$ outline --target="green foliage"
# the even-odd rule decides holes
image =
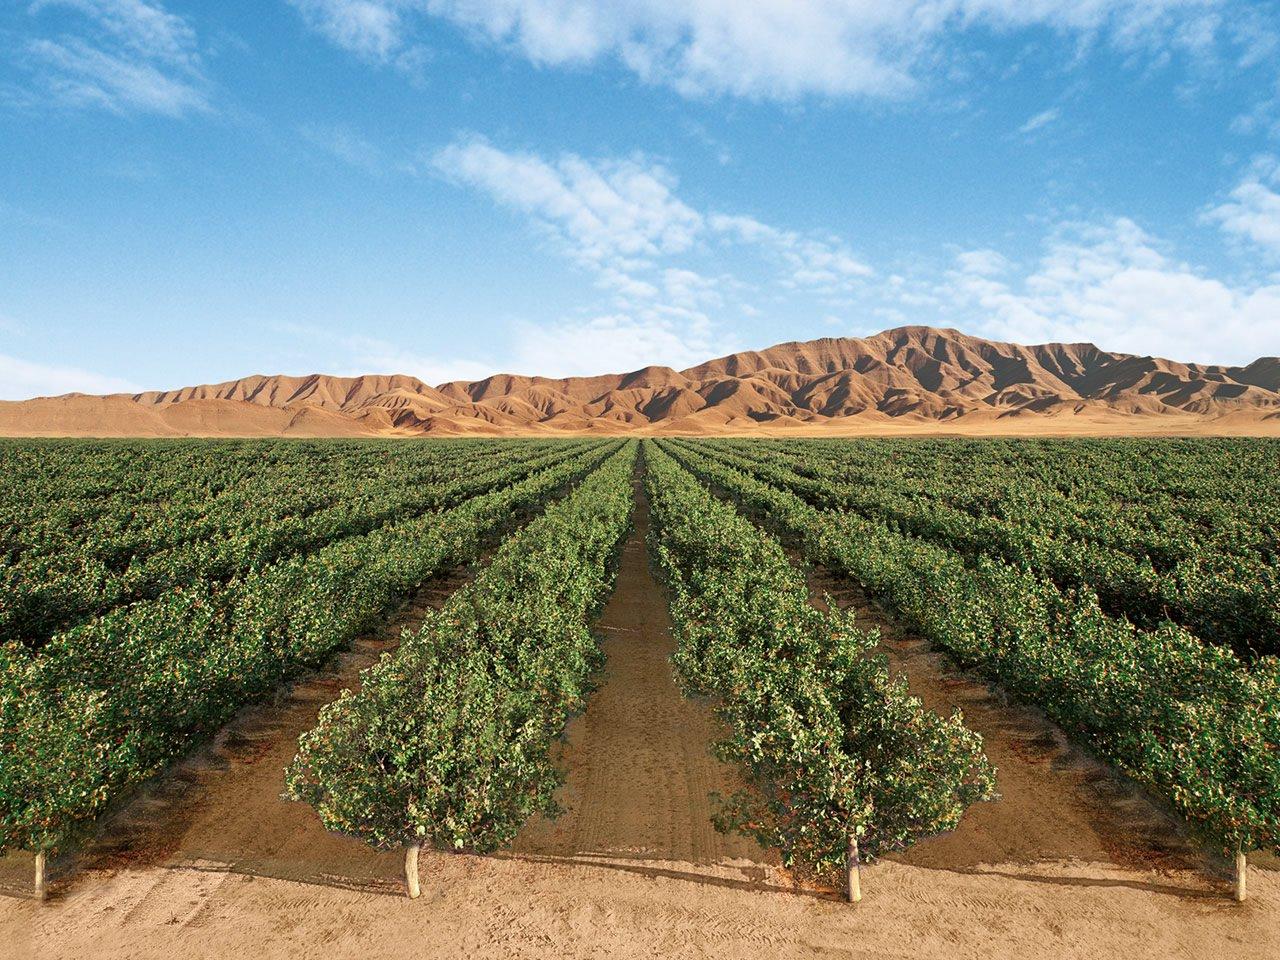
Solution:
[[[717,746],[721,758],[740,765],[750,783],[721,810],[718,826],[748,833],[767,846],[780,848],[787,864],[820,873],[842,868],[849,836],[857,834],[863,852],[872,856],[954,828],[969,805],[993,797],[994,773],[983,754],[980,737],[965,727],[959,713],[945,719],[924,709],[902,680],[890,677],[885,658],[869,653],[877,637],[857,630],[850,615],[813,608],[805,582],[776,541],[705,490],[661,450],[647,448],[648,490],[654,516],[653,551],[671,587],[678,648],[674,661],[687,692],[713,697],[729,735]]]
[[[1172,440],[1117,439],[1065,441],[1020,440],[827,442],[795,441],[717,441],[699,446],[708,454],[798,495],[816,507],[856,513],[960,554],[971,566],[983,555],[1033,570],[1065,589],[1087,587],[1095,592],[1104,611],[1150,629],[1172,619],[1208,642],[1226,645],[1247,658],[1280,650],[1280,442],[1236,439]]]
[[[13,468],[0,484],[13,490],[13,499],[0,508],[0,542],[9,553],[0,565],[0,638],[38,648],[53,634],[118,607],[204,582],[221,582],[285,558],[312,552],[344,538],[363,536],[392,523],[402,523],[513,482],[583,451],[585,443],[529,442],[401,445],[399,455],[384,443],[314,445],[219,442],[93,445],[36,444],[49,457],[32,462],[27,444],[0,444],[0,465]],[[106,497],[94,493],[110,483]]]
[[[266,694],[304,666],[315,665],[384,618],[417,585],[443,569],[475,559],[491,536],[547,502],[568,484],[589,472],[620,446],[615,442],[579,447],[529,475],[518,456],[505,467],[508,483],[489,475],[491,490],[446,511],[431,512],[354,537],[343,537],[316,551],[246,572],[226,582],[201,581],[176,587],[155,599],[119,608],[53,637],[38,652],[11,641],[0,650],[0,847],[55,848],[99,813],[114,798],[215,731],[244,704]]]
[[[325,826],[383,849],[418,842],[445,849],[491,850],[508,843],[531,814],[554,812],[554,791],[561,781],[549,751],[570,717],[583,706],[601,656],[588,622],[611,590],[618,552],[630,524],[635,443],[629,443],[567,497],[502,545],[490,565],[397,649],[363,674],[359,694],[348,693],[322,711],[318,725],[300,738],[298,754],[286,772],[288,796],[312,804]]]
[[[903,532],[895,525],[849,512],[818,510],[794,494],[704,453],[702,444],[672,443],[684,465],[800,541],[807,558],[855,578],[881,596],[925,636],[949,651],[962,663],[980,668],[1007,689],[1037,706],[1119,767],[1163,794],[1190,822],[1225,850],[1280,848],[1280,660],[1265,655],[1248,664],[1226,647],[1204,643],[1173,622],[1145,630],[1105,613],[1091,588],[1065,590],[1035,571],[983,555],[969,564],[959,552]]]

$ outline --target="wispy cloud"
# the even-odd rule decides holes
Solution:
[[[98,373],[73,366],[53,365],[29,361],[0,353],[0,400],[20,400],[41,396],[51,396],[74,392],[97,394],[138,392],[141,388],[126,379]]]
[[[811,237],[765,224],[750,216],[717,214],[710,218],[711,227],[727,237],[759,247],[782,261],[787,271],[785,282],[786,286],[808,288],[827,293],[834,293],[848,288],[851,283],[874,274],[872,268],[852,253],[839,237]]]
[[[518,53],[535,64],[577,66],[612,60],[642,79],[696,97],[721,94],[784,100],[810,95],[891,98],[909,95],[961,58],[965,39],[978,31],[1009,33],[1028,28],[1047,28],[1070,38],[1068,58],[1099,38],[1130,56],[1146,53],[1155,63],[1182,49],[1198,55],[1219,44],[1241,48],[1236,60],[1261,47],[1270,31],[1256,17],[1249,35],[1223,28],[1223,11],[1239,6],[1239,0],[1093,0],[1077,3],[1028,2],[1021,0],[760,0],[732,4],[719,0],[643,0],[627,3],[601,3],[596,0],[289,0],[315,29],[363,57],[388,61],[419,43],[428,17],[445,19],[480,39]]]
[[[404,15],[416,6],[425,6],[410,0],[285,0],[300,12],[305,23],[340,47],[352,52],[367,62],[394,67],[413,80],[420,80],[431,57],[430,47],[416,41]]]
[[[188,78],[169,75],[162,69],[146,61],[104,51],[76,38],[68,38],[63,41],[33,40],[26,45],[26,52],[38,66],[37,72],[48,93],[63,104],[74,107],[99,107],[118,113],[137,111],[176,116],[207,107],[206,95],[194,86]]]
[[[735,303],[752,286],[739,280],[726,255],[761,254],[779,294],[797,290],[820,295],[848,291],[874,272],[837,236],[812,236],[766,224],[752,217],[701,211],[680,197],[678,179],[662,165],[639,155],[621,159],[590,159],[569,153],[550,159],[535,154],[504,150],[477,136],[466,136],[427,158],[433,168],[455,182],[478,189],[500,205],[523,214],[565,257],[594,273],[597,285],[615,298],[605,327],[592,320],[582,330],[616,329],[637,342],[662,343],[677,332],[688,343],[699,343],[711,337],[710,311]],[[697,265],[706,260],[717,264],[711,272]]]
[[[351,374],[378,373],[411,375],[429,384],[438,384],[449,381],[479,379],[494,372],[490,365],[480,360],[442,357],[424,354],[378,338],[358,335],[338,337],[339,341],[349,353],[351,367],[344,372]]]
[[[987,248],[959,252],[956,257],[956,263],[960,270],[967,274],[982,277],[996,276],[1007,272],[1011,267],[1010,261],[1003,255],[997,251]]]
[[[11,225],[48,232],[67,232],[70,228],[67,223],[42,213],[33,211],[0,198],[0,223],[7,221]]]
[[[466,136],[429,157],[432,167],[453,181],[480,190],[502,206],[522,213],[566,258],[594,274],[597,286],[612,295],[612,309],[626,313],[602,313],[597,320],[569,320],[548,329],[549,339],[563,344],[566,330],[576,331],[593,346],[591,353],[601,359],[607,331],[615,331],[620,343],[647,344],[697,341],[709,323],[704,307],[719,302],[718,282],[672,260],[690,252],[706,230],[707,217],[676,196],[677,180],[665,167],[641,157],[591,160],[569,153],[549,160],[532,153],[505,151],[476,136]],[[527,358],[518,350],[514,362],[548,359],[541,351]],[[571,350],[555,362],[563,370],[568,358],[587,355]]]
[[[1280,355],[1280,283],[1234,284],[1174,259],[1157,240],[1131,220],[1121,217],[1093,222],[1061,223],[1045,239],[1042,255],[1025,265],[989,248],[960,251],[948,265],[920,266],[915,275],[883,275],[838,313],[817,314],[826,326],[865,334],[871,319],[884,326],[912,323],[953,326],[996,339],[1025,343],[1091,342],[1107,349],[1188,361],[1246,363],[1263,354]],[[627,371],[653,362],[679,368],[750,346],[699,311],[659,302],[647,308],[538,322],[519,321],[498,351],[459,362],[419,356],[378,341],[338,337],[351,360],[344,372],[407,372],[433,383],[451,379],[475,379],[499,372],[568,376]],[[706,289],[699,274],[678,272],[663,279],[673,285],[687,284],[695,301]],[[744,312],[757,312],[744,302]]]
[[[762,253],[780,292],[801,288],[817,294],[842,290],[873,273],[838,237],[812,237],[768,225],[754,218],[701,211],[680,197],[678,180],[666,167],[641,156],[618,159],[589,159],[569,153],[550,159],[529,153],[506,151],[480,138],[468,135],[429,157],[432,167],[454,181],[480,190],[502,206],[523,213],[569,260],[593,272],[598,286],[612,294],[614,310],[587,317],[522,328],[509,361],[523,369],[550,370],[562,375],[631,368],[646,363],[688,365],[704,359],[709,351],[729,352],[736,342],[711,315],[726,312],[741,316],[749,305],[741,299],[751,290],[722,259],[726,247]],[[718,264],[714,271],[698,268],[693,263],[709,260]]]
[[[289,4],[298,9],[307,23],[337,44],[362,56],[374,59],[385,59],[403,43],[401,18],[398,11],[399,3],[380,0],[288,0]]]
[[[587,376],[610,372],[625,372],[647,365],[665,365],[680,369],[701,363],[714,354],[731,352],[738,347],[735,340],[716,334],[706,320],[685,324],[656,316],[638,317],[626,314],[608,314],[581,320],[568,319],[548,324],[522,324],[517,328],[513,351],[509,359],[510,369],[554,377]]]
[[[322,345],[321,352],[333,358],[325,370],[339,376],[357,376],[367,374],[401,374],[415,377],[426,383],[434,385],[454,380],[479,379],[498,371],[484,359],[445,357],[421,352],[381,338],[345,332],[337,332],[315,324],[279,323],[274,326],[281,333],[296,336],[308,343]]]
[[[338,375],[406,374],[434,386],[457,380],[475,381],[501,372],[552,377],[590,376],[608,372],[624,372],[652,363],[684,368],[706,360],[713,352],[727,353],[739,348],[736,340],[715,335],[705,320],[690,325],[656,315],[601,314],[587,317],[567,317],[547,322],[517,321],[499,349],[464,358],[452,358],[423,353],[380,338],[340,333],[311,325],[285,324],[278,327],[283,332],[304,335],[310,342],[326,344],[334,358],[327,368]]]
[[[1060,109],[1055,107],[1040,112],[1028,119],[1018,130],[1019,134],[1029,135],[1057,121],[1061,115]]]
[[[1215,223],[1227,234],[1247,240],[1272,255],[1280,255],[1280,195],[1273,187],[1280,186],[1280,158],[1262,157],[1254,162],[1250,174],[1232,190],[1228,200],[1206,211],[1205,218],[1208,222]]]
[[[165,10],[160,4],[138,0],[37,0],[29,6],[33,31],[45,24],[42,14],[57,8],[72,14],[54,34],[29,37],[20,49],[19,63],[27,72],[31,86],[25,92],[25,100],[44,96],[72,108],[99,108],[118,113],[151,113],[174,117],[210,109],[210,84],[203,68],[195,32],[186,20]]]
[[[1280,329],[1274,322],[1280,314],[1280,285],[1236,286],[1172,259],[1155,239],[1128,218],[1118,218],[1100,223],[1063,223],[1047,238],[1043,255],[1030,270],[1014,276],[1011,262],[991,259],[989,251],[961,254],[942,280],[931,287],[931,309],[963,310],[977,331],[996,337],[1025,343],[1090,341],[1110,349],[1190,360],[1237,363],[1250,361],[1263,352],[1280,352]]]
[[[650,258],[687,250],[703,226],[703,217],[673,195],[674,179],[663,166],[636,159],[592,161],[567,153],[550,162],[534,154],[504,151],[477,137],[467,137],[434,154],[431,160],[436,169],[457,181],[482,189],[500,203],[527,214],[549,232],[558,237],[577,258],[591,265],[624,267],[635,258]]]

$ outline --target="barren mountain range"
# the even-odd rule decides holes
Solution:
[[[559,379],[510,375],[431,386],[411,376],[252,376],[230,382],[134,395],[69,395],[0,404],[0,434],[35,436],[355,436],[596,433],[684,434],[1093,433],[1280,433],[1280,358],[1263,358],[1243,367],[1207,365],[1107,352],[1091,344],[1016,345],[976,338],[952,329],[902,327],[865,338],[829,338],[734,354],[681,371],[652,365],[629,373]]]

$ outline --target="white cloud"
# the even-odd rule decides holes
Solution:
[[[849,290],[873,273],[838,237],[805,235],[771,226],[751,217],[707,213],[696,209],[678,196],[678,181],[668,169],[639,155],[624,159],[589,159],[567,153],[550,160],[531,153],[505,151],[476,136],[465,136],[428,158],[432,167],[454,181],[479,189],[500,205],[521,213],[553,240],[555,247],[577,264],[595,273],[597,286],[613,295],[613,303],[600,309],[613,322],[622,314],[643,327],[618,327],[634,339],[640,329],[658,341],[677,332],[692,343],[703,335],[695,327],[709,322],[705,310],[722,307],[748,289],[729,269],[697,270],[698,261],[740,253],[746,248],[764,253],[780,292],[800,290],[823,296]]]
[[[1018,132],[1024,135],[1029,135],[1057,121],[1062,114],[1059,108],[1049,108],[1031,117],[1020,127]]]
[[[495,372],[491,365],[481,361],[456,358],[443,358],[419,353],[380,339],[363,336],[348,336],[339,339],[349,352],[351,366],[344,373],[351,375],[375,373],[386,374],[404,374],[416,377],[426,383],[434,385],[455,380],[469,380],[480,379]]]
[[[280,331],[304,335],[308,341],[326,343],[340,358],[327,368],[342,376],[369,374],[407,374],[433,386],[457,380],[476,381],[501,372],[551,377],[590,376],[613,372],[627,372],[653,363],[683,368],[703,362],[714,353],[727,353],[740,348],[734,340],[716,335],[706,317],[694,312],[659,307],[631,313],[604,314],[585,318],[565,318],[549,322],[517,321],[499,351],[461,359],[421,353],[379,338],[341,333],[309,325],[279,324]],[[0,357],[0,376],[5,369]]]
[[[725,301],[721,289],[722,279],[707,277],[695,271],[682,268],[666,268],[662,274],[663,291],[667,300],[678,307],[691,310],[695,310],[705,306],[719,306]]]
[[[1270,187],[1280,184],[1280,161],[1267,157],[1254,162],[1252,173],[1232,191],[1228,201],[1205,212],[1205,220],[1218,224],[1225,233],[1246,239],[1273,254],[1280,254],[1280,194]]]
[[[58,36],[29,38],[23,46],[20,61],[41,93],[67,106],[100,108],[119,113],[144,112],[176,117],[209,109],[209,84],[202,67],[195,32],[185,20],[166,11],[160,4],[136,0],[37,0],[28,10],[34,17],[51,8],[63,8],[79,15]]]
[[[727,166],[735,161],[733,152],[727,143],[712,135],[707,129],[705,125],[695,121],[686,119],[682,123],[682,127],[689,136],[712,154],[721,166]]]
[[[424,79],[425,69],[431,58],[430,47],[413,40],[411,25],[401,13],[423,5],[412,0],[285,0],[288,4],[298,9],[305,23],[339,46],[372,63],[393,66],[419,85]]]
[[[981,276],[993,276],[1006,272],[1011,266],[1010,262],[999,252],[989,249],[978,249],[957,253],[956,260],[961,270],[966,273]]]
[[[658,286],[625,270],[607,266],[601,267],[597,285],[602,289],[613,291],[623,302],[630,302],[651,300],[659,296],[661,292]]]
[[[568,153],[550,161],[534,154],[504,151],[477,137],[465,137],[432,156],[433,167],[455,181],[480,189],[501,205],[522,213],[554,240],[554,245],[574,262],[596,274],[596,285],[612,294],[614,311],[586,321],[573,320],[523,329],[509,361],[517,370],[553,370],[559,374],[600,372],[620,363],[623,370],[650,362],[678,362],[697,352],[692,347],[707,338],[708,320],[701,308],[722,303],[718,280],[671,261],[691,252],[706,229],[706,217],[676,196],[677,181],[664,167],[641,158],[590,160]]]
[[[207,104],[204,94],[186,80],[173,77],[149,63],[108,53],[75,38],[70,38],[61,43],[45,40],[32,40],[26,48],[28,54],[41,65],[44,83],[49,93],[66,105],[76,107],[99,107],[118,113],[133,111],[150,112],[177,117],[189,111],[203,109]]]
[[[573,370],[628,369],[663,355],[672,366],[693,361],[718,334],[714,317],[751,316],[770,295],[782,302],[802,291],[816,296],[814,317],[835,310],[907,321],[964,326],[990,336],[1022,342],[1091,341],[1109,349],[1212,362],[1246,362],[1265,352],[1280,353],[1280,284],[1236,285],[1177,261],[1130,219],[1062,225],[1046,239],[1044,254],[1027,270],[990,248],[959,250],[950,269],[910,279],[897,272],[882,279],[838,237],[800,234],[745,215],[701,211],[681,198],[674,175],[640,156],[624,160],[590,160],[568,153],[552,161],[527,153],[510,153],[470,136],[433,156],[435,166],[457,181],[475,187],[539,225],[573,261],[595,271],[597,285],[615,297],[614,307],[592,321],[570,320],[539,327],[552,347],[542,349],[526,336],[507,359],[525,369]],[[1257,163],[1251,182],[1268,195],[1237,190],[1230,203],[1207,213],[1227,228],[1269,244],[1274,195],[1264,184],[1276,176],[1276,164]],[[745,269],[738,255],[755,250],[777,267],[772,289],[742,282],[732,269],[701,269],[707,259]],[[606,342],[616,334],[620,345],[615,352]],[[581,354],[571,344],[594,344]]]
[[[577,66],[613,59],[648,83],[667,85],[689,96],[728,94],[759,98],[792,99],[806,95],[896,97],[911,93],[930,69],[940,70],[961,56],[965,38],[980,32],[1004,34],[1027,28],[1046,28],[1072,37],[1077,48],[1100,37],[1127,54],[1147,50],[1158,61],[1174,49],[1198,51],[1222,41],[1256,50],[1259,40],[1223,30],[1220,10],[1237,6],[1236,0],[903,0],[630,0],[605,4],[595,0],[290,0],[316,29],[363,56],[386,60],[416,42],[427,16],[445,19],[481,40],[517,52],[535,64]]]
[[[757,246],[779,258],[786,265],[788,286],[813,288],[820,292],[833,293],[846,288],[855,281],[873,275],[873,269],[855,256],[839,238],[822,239],[803,236],[797,232],[775,228],[749,216],[716,214],[708,222],[714,231],[740,242]]]
[[[840,301],[840,313],[814,313],[826,326],[859,330],[872,318],[885,327],[914,322],[958,327],[983,336],[1022,343],[1091,342],[1107,350],[1162,356],[1184,362],[1244,364],[1261,355],[1280,355],[1280,283],[1236,287],[1171,258],[1156,240],[1127,218],[1103,222],[1062,224],[1045,241],[1043,254],[1026,269],[991,248],[960,251],[947,269],[913,278],[894,272],[863,291],[864,295]],[[382,341],[347,336],[333,337],[350,359],[348,372],[406,372],[433,383],[507,372],[559,377],[629,371],[651,363],[683,368],[743,348],[743,344],[702,311],[722,304],[724,283],[691,270],[673,267],[653,273],[654,282],[631,310],[538,323],[517,321],[504,349],[477,360],[445,361],[403,350]],[[728,314],[759,317],[758,307],[734,300]],[[767,238],[748,222],[738,226]]]
[[[196,41],[195,32],[183,18],[168,12],[158,3],[153,4],[144,0],[37,0],[29,6],[32,13],[37,13],[43,9],[60,7],[77,11],[97,24],[102,31],[113,36],[128,47],[150,58],[162,60],[177,64],[189,64]]]
[[[688,324],[680,324],[657,316],[639,317],[614,313],[580,321],[571,319],[549,324],[524,324],[517,328],[513,351],[509,361],[511,370],[552,377],[589,376],[612,372],[626,372],[653,364],[684,368],[703,362],[714,354],[732,352],[732,341],[715,338],[705,320]]]
[[[1260,91],[1259,98],[1247,111],[1233,118],[1230,125],[1231,132],[1244,136],[1259,134],[1280,140],[1280,82],[1272,84],[1271,88]]]
[[[528,215],[562,239],[580,260],[593,264],[605,264],[682,252],[690,248],[704,221],[700,215],[673,195],[674,179],[662,166],[635,160],[590,161],[568,153],[551,162],[532,154],[503,151],[474,136],[457,142],[436,153],[431,160],[437,169],[456,180],[481,189],[503,204]]]
[[[386,59],[401,43],[401,23],[395,4],[376,0],[287,0],[290,4],[300,10],[307,24],[323,33],[340,46],[363,56],[374,59]]]
[[[986,335],[1018,342],[1092,342],[1106,349],[1163,356],[1182,361],[1246,363],[1264,353],[1280,353],[1280,284],[1238,288],[1168,258],[1145,232],[1132,221],[1122,218],[1101,224],[1065,224],[1049,238],[1043,258],[1019,281],[1002,281],[962,258],[935,291],[942,301],[968,309],[978,330]]]
[[[279,332],[294,335],[309,343],[324,343],[341,357],[330,369],[339,376],[358,376],[368,374],[401,374],[415,377],[431,385],[457,380],[470,380],[483,378],[497,371],[496,366],[482,360],[444,357],[421,353],[383,339],[364,335],[341,333],[310,324],[280,323],[274,326]]]
[[[21,400],[39,396],[52,396],[74,392],[95,394],[139,392],[140,388],[127,380],[70,366],[50,365],[28,361],[0,353],[0,400]]]

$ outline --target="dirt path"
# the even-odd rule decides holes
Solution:
[[[751,840],[718,834],[711,825],[711,792],[731,793],[736,784],[731,772],[711,756],[709,746],[716,736],[709,709],[680,697],[669,659],[675,648],[666,598],[649,569],[645,541],[648,529],[648,504],[638,479],[634,530],[623,551],[615,591],[597,624],[607,659],[603,678],[585,713],[570,723],[559,761],[568,778],[560,797],[565,812],[554,821],[531,821],[517,839],[513,855],[547,862],[606,864],[642,875],[679,875],[747,886],[765,881],[767,856]]]
[[[853,611],[861,627],[878,629],[892,670],[905,676],[912,691],[928,708],[945,714],[960,707],[967,726],[983,735],[985,752],[998,770],[999,801],[973,806],[955,833],[922,843],[896,858],[904,863],[950,870],[986,870],[990,864],[1027,864],[1058,861],[1106,863],[1133,871],[1156,870],[1171,877],[1176,874],[1188,892],[1216,896],[1224,889],[1225,878],[1215,885],[1211,875],[1225,868],[1189,839],[1182,824],[1128,778],[1075,745],[1038,710],[1010,701],[979,677],[958,669],[945,655],[901,627],[870,600],[859,585],[822,571],[809,571],[809,578],[816,595],[828,594],[840,608]],[[1130,881],[1141,887],[1146,880]]]
[[[863,903],[855,909],[822,892],[793,890],[770,858],[742,840],[717,836],[707,825],[709,789],[728,789],[732,778],[706,754],[712,728],[705,711],[678,698],[666,659],[672,645],[664,598],[647,570],[641,537],[646,518],[641,502],[639,530],[626,546],[616,594],[599,622],[609,662],[591,706],[571,725],[561,758],[567,774],[562,819],[529,824],[511,852],[489,857],[429,852],[422,857],[423,897],[411,902],[400,893],[399,858],[324,832],[308,807],[279,801],[280,775],[297,735],[338,689],[298,689],[297,716],[238,724],[206,762],[175,774],[174,785],[141,807],[102,847],[97,860],[45,906],[0,896],[0,957],[139,958],[274,957],[485,958],[816,957],[931,958],[1208,958],[1275,960],[1280,939],[1280,874],[1254,869],[1249,903],[1239,908],[1187,863],[1182,841],[1161,842],[1159,820],[1140,807],[1119,817],[1098,807],[1114,788],[1027,716],[1000,706],[981,686],[949,675],[909,638],[890,636],[886,643],[932,706],[961,703],[1001,768],[1002,802],[971,811],[957,831],[865,870]]]
[[[296,753],[298,736],[315,725],[319,710],[346,688],[358,688],[359,673],[398,643],[402,630],[417,630],[429,609],[438,609],[469,577],[464,569],[428,581],[378,633],[364,636],[326,668],[289,685],[277,699],[245,708],[211,741],[154,779],[100,825],[96,839],[53,863],[52,903],[92,896],[98,876],[117,871],[152,871],[156,888],[133,891],[127,908],[130,913],[169,910],[164,880],[167,872],[182,868],[209,874],[234,874],[356,886],[367,882],[382,883],[381,857],[360,856],[363,847],[326,836],[307,807],[281,799],[284,769]],[[31,887],[31,855],[16,854],[0,860],[0,891],[24,896]]]

